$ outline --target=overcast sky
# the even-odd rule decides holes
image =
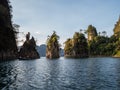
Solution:
[[[55,30],[60,37],[60,43],[63,44],[67,38],[71,38],[73,36],[74,32],[78,31],[81,29],[87,29],[88,25],[92,24],[92,25],[96,27],[98,32],[107,31],[108,36],[112,35],[113,33],[114,24],[115,24],[119,17],[120,13],[120,0],[10,0],[13,7],[13,22],[19,25],[20,25],[20,32],[26,32],[24,33],[31,32],[31,35],[35,37],[37,40],[38,41],[37,44],[43,44],[46,42],[47,36],[52,34],[53,30]]]

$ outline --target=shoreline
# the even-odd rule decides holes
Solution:
[[[0,61],[2,61],[6,60],[4,61],[9,60],[13,60],[17,59],[22,60],[33,60],[41,58],[39,57],[31,57],[33,58],[27,57],[19,57],[19,55],[15,53],[11,52],[13,53],[9,52],[3,52],[5,53],[0,53]],[[82,57],[68,56],[60,56],[61,59],[61,57],[71,59],[71,58],[74,59],[78,59],[91,58],[105,58],[109,57],[114,58],[120,58],[120,56],[94,56]],[[45,57],[46,59],[46,56],[44,56]],[[49,58],[47,58],[47,59],[48,59]]]

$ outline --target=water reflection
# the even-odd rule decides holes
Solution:
[[[116,90],[120,90],[120,59],[118,58],[116,58],[116,62],[113,68],[114,68],[115,74],[114,72],[114,77],[113,78],[115,79],[117,87]]]
[[[96,58],[80,59],[76,60],[72,59],[67,59],[61,58],[58,60],[47,60],[46,58],[42,58],[38,60],[23,61],[15,60],[17,61],[12,61],[0,62],[0,89],[7,90],[5,89],[16,90],[119,90],[120,88],[120,59],[114,58]]]
[[[16,81],[18,73],[17,74],[18,70],[18,60],[14,61],[10,61],[0,62],[0,89],[4,88],[2,89],[8,89],[10,85],[14,83]]]

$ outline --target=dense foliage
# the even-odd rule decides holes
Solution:
[[[89,25],[86,31],[87,35],[88,35],[88,39],[86,39],[84,34],[77,32],[75,32],[75,33],[71,39],[70,38],[65,42],[64,53],[65,51],[65,56],[76,57],[80,57],[97,56],[110,56],[115,55],[120,56],[120,17],[119,20],[116,25],[115,23],[114,33],[115,34],[110,37],[107,37],[106,35],[106,31],[103,31],[102,34],[102,36],[100,32],[98,34],[95,27],[91,25]],[[16,34],[17,30],[16,28],[20,26],[16,25],[13,26],[11,19],[12,19],[12,8],[10,4],[9,0],[0,0],[0,52],[0,57],[3,57],[3,53],[2,55],[1,53],[5,52],[9,52],[13,54],[15,53],[13,52],[17,52],[16,38]],[[51,36],[48,36],[46,44],[47,44],[47,50],[46,48],[47,57],[54,58],[59,57],[59,49],[60,45],[58,39],[59,41],[59,36],[55,33],[55,30]],[[29,38],[29,33],[26,37],[26,41],[23,46],[29,50],[32,48],[35,49],[36,44],[34,39],[33,37],[30,41]],[[82,31],[82,30],[83,29],[79,30]],[[32,44],[29,44],[30,42]],[[29,43],[28,42],[29,40]]]
[[[87,33],[92,33],[90,32],[94,33],[95,36],[97,36],[97,31],[95,27],[91,25],[89,25],[87,31]]]
[[[12,8],[10,4],[9,0],[0,0],[0,51],[17,51],[17,49],[15,37],[15,33],[13,29],[11,18],[12,18],[12,14],[11,13],[12,9],[10,8]]]
[[[50,49],[52,49],[53,46],[57,47],[59,50],[59,44],[58,39],[59,41],[59,36],[57,35],[55,31],[54,31],[52,35],[50,36],[48,36],[46,44],[47,44],[47,48]]]
[[[120,34],[116,34],[118,35],[113,35],[111,38],[111,42],[113,42],[113,44],[115,47],[115,49],[113,55],[117,57],[120,57]]]
[[[72,43],[72,39],[69,38],[69,40],[68,38],[64,44],[65,44],[64,50],[64,54],[67,55],[72,55],[73,54],[72,51],[73,47]]]
[[[64,50],[66,58],[67,57],[72,57],[79,58],[88,57],[88,48],[87,41],[84,35],[84,34],[78,32],[74,32],[76,33],[74,34],[72,39],[67,39],[66,43],[65,41],[65,46]]]
[[[66,56],[79,57],[77,56],[81,57],[81,55],[86,55],[87,57],[88,53],[90,57],[97,56],[115,56],[119,57],[120,55],[120,35],[119,33],[115,34],[110,37],[106,36],[107,32],[106,31],[100,32],[97,34],[97,31],[95,27],[91,25],[89,25],[87,30],[86,30],[88,37],[87,41],[84,35],[84,34],[78,32],[77,31],[74,35],[72,39],[70,39],[70,38],[66,40],[64,49],[65,55]]]
[[[112,56],[114,52],[115,48],[115,45],[113,41],[111,40],[115,38],[112,37],[110,38],[103,36],[98,36],[96,37],[91,41],[89,41],[89,55],[92,56]]]
[[[96,28],[94,26],[90,25],[89,25],[86,31],[86,32],[88,35],[88,39],[89,41],[93,39],[94,39],[95,36],[96,38],[97,34],[98,36]]]
[[[51,59],[55,58],[59,58],[59,49],[60,45],[58,39],[59,41],[59,36],[57,35],[55,31],[54,31],[52,35],[50,36],[48,36],[46,44],[47,44],[46,53],[46,57]]]

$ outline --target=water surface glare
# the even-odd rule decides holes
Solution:
[[[67,59],[62,57],[62,58],[55,60],[47,60],[47,59],[43,57],[37,60],[18,60],[10,61],[0,62],[0,90],[120,90],[120,59],[118,58],[97,58],[77,59]]]

